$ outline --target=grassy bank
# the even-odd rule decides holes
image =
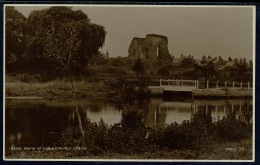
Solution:
[[[21,97],[19,96],[28,97],[35,97],[56,98],[67,98],[71,97],[72,93],[71,92],[71,85],[69,82],[61,80],[56,80],[49,82],[45,83],[25,82],[16,81],[14,82],[6,82],[5,85],[5,96],[8,97]],[[94,83],[82,81],[78,81],[74,83],[76,90],[78,97],[78,98],[89,97],[94,97],[105,96],[109,93],[109,89],[108,88],[104,83],[100,82],[96,82]]]
[[[243,98],[247,97],[252,98],[253,94],[253,91],[251,90],[242,90],[244,91],[236,90],[230,90],[214,89],[200,89],[198,90],[193,90],[192,92],[194,97],[203,98],[212,98],[216,97],[223,98]]]
[[[98,155],[94,155],[88,154],[90,155],[75,156],[72,151],[67,152],[61,151],[19,151],[13,152],[12,155],[5,157],[8,159],[67,159],[124,159],[142,159],[149,160],[153,159],[170,160],[248,160],[252,159],[252,138],[246,139],[235,142],[213,143],[207,147],[203,149],[199,150],[175,150],[173,151],[165,149],[161,149],[153,152],[147,152],[139,154],[125,154],[113,153],[109,152]]]

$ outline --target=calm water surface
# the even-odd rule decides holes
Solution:
[[[99,122],[101,118],[109,125],[112,125],[120,122],[122,113],[126,109],[138,109],[143,115],[143,121],[146,127],[155,128],[161,128],[168,124],[175,122],[180,123],[184,121],[195,121],[199,122],[203,121],[210,122],[214,122],[218,120],[222,120],[225,115],[233,113],[235,118],[239,119],[243,119],[242,109],[245,102],[245,100],[188,100],[181,101],[171,100],[164,100],[161,98],[152,98],[145,101],[136,100],[130,103],[128,103],[121,101],[110,101],[106,99],[92,100],[78,100],[79,110],[82,120],[88,119],[92,122]],[[62,132],[67,126],[75,124],[76,116],[74,112],[74,102],[67,100],[40,100],[18,99],[6,99],[5,120],[5,142],[6,147],[15,146],[52,146],[58,139]]]

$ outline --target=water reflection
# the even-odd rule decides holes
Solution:
[[[146,127],[155,128],[163,128],[166,124],[170,124],[175,122],[180,123],[184,121],[199,122],[197,123],[205,122],[207,123],[214,122],[221,120],[225,117],[242,120],[251,120],[252,113],[245,111],[245,105],[252,107],[251,100],[249,100],[247,105],[244,100],[188,100],[184,101],[168,100],[166,101],[161,98],[151,98],[150,100],[141,102],[137,100],[132,102],[131,104],[122,102],[111,102],[105,99],[92,101],[88,100],[82,100],[78,102],[79,112],[83,123],[88,119],[92,122],[98,122],[102,118],[109,126],[120,122],[122,114],[125,108],[133,107],[138,109],[143,115],[143,121]],[[15,146],[54,146],[61,135],[62,131],[69,125],[77,125],[77,118],[75,117],[73,104],[74,103],[68,100],[16,100],[6,99],[5,120],[5,135],[6,147]]]

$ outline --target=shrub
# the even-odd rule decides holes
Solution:
[[[158,70],[158,74],[162,76],[168,76],[169,75],[169,71],[167,67],[162,67]]]
[[[213,123],[184,121],[183,123],[179,124],[175,122],[162,129],[152,129],[144,127],[142,120],[142,113],[134,108],[128,108],[123,111],[121,122],[109,127],[102,119],[98,123],[92,123],[87,120],[84,126],[84,136],[80,136],[77,127],[69,127],[65,129],[61,139],[61,146],[72,147],[78,146],[87,148],[87,150],[83,150],[73,151],[72,154],[77,156],[88,155],[101,155],[106,152],[124,154],[134,154],[157,151],[158,149],[165,150],[163,149],[172,150],[200,150],[215,141],[225,139],[223,140],[235,141],[250,137],[252,132],[251,126],[245,122],[234,119],[227,118],[223,120]]]
[[[142,121],[143,115],[142,117],[142,113],[141,113],[136,109],[130,109],[131,107],[129,109],[125,109],[122,113],[121,124],[123,128],[128,129],[135,129],[140,127],[144,127],[144,125]]]
[[[221,139],[232,141],[237,141],[245,138],[250,136],[251,135],[251,131],[252,130],[248,129],[248,125],[245,122],[237,120],[224,119],[219,121],[218,121],[216,125],[217,125],[216,130],[218,138],[219,137],[221,137]],[[250,126],[249,128],[251,128]]]

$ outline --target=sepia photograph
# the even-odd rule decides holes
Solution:
[[[3,160],[56,161],[124,161],[179,162],[183,161],[220,162],[255,162],[255,37],[256,12],[255,6],[243,5],[232,6],[196,5],[111,5],[33,4],[5,4],[3,8],[3,64]]]

